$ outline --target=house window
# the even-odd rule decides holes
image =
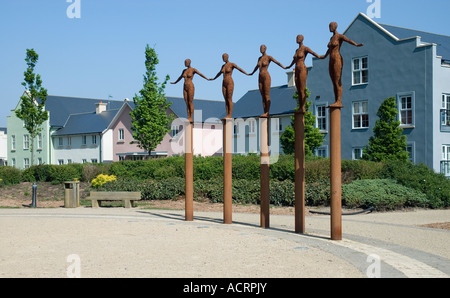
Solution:
[[[248,123],[250,124],[248,124],[249,128],[249,134],[256,134],[256,120],[252,119],[250,119]]]
[[[82,145],[86,145],[87,143],[87,138],[84,134],[82,137]]]
[[[124,141],[124,129],[119,129],[118,132],[119,135],[118,136],[119,141]]]
[[[239,135],[239,124],[235,124],[234,127],[234,135]]]
[[[71,137],[68,137],[67,139],[68,143],[68,147],[69,146],[73,145],[71,143]]]
[[[97,163],[97,159],[91,159],[91,163]]]
[[[173,125],[171,131],[171,136],[174,137],[179,133],[179,126]],[[121,140],[120,137],[120,129],[119,132],[119,140]]]
[[[414,145],[412,144],[408,144],[406,148],[406,150],[408,153],[409,159],[408,157],[409,161],[414,162]]]
[[[327,156],[327,151],[326,147],[321,147],[317,149],[316,148],[316,153],[315,155],[317,156],[326,158]]]
[[[441,116],[441,125],[445,125],[450,126],[450,95],[448,95],[444,94],[442,97]]]
[[[16,139],[15,135],[12,135],[11,138],[11,150],[16,150]]]
[[[30,164],[29,162],[29,158],[24,158],[24,167],[25,169],[29,168]]]
[[[37,139],[38,139],[37,142],[37,147],[38,151],[40,149],[42,149],[43,143],[42,134],[38,134]]]
[[[399,116],[401,124],[402,125],[414,125],[413,113],[414,105],[413,96],[411,95],[407,95],[405,96],[400,96],[399,101]]]
[[[24,135],[24,149],[29,149],[29,144],[30,146],[29,141],[29,135]]]
[[[59,143],[58,143],[61,148],[63,145],[63,137],[59,137],[58,140]]]
[[[356,147],[352,149],[352,159],[354,160],[358,160],[362,159],[363,153],[363,148],[361,147]]]
[[[58,162],[59,165],[64,165],[64,160],[63,159],[59,159]]]
[[[68,159],[67,162],[68,164],[72,164],[72,159]]]
[[[273,124],[274,129],[272,130],[275,132],[280,132],[282,128],[280,121],[280,119],[278,118],[272,118],[272,120],[271,120]]]
[[[327,129],[326,113],[326,109],[325,105],[320,105],[322,106],[317,106],[316,111],[316,115],[317,127],[322,131],[326,131]]]
[[[82,159],[82,163],[84,164],[88,162],[87,161],[86,159]]]
[[[366,84],[368,83],[368,57],[364,57],[360,58],[357,58],[353,59],[353,85],[357,85]]]
[[[11,162],[11,166],[14,167],[16,167],[16,159],[14,158],[12,158]]]
[[[368,101],[362,101],[358,102],[354,102],[353,105],[352,109],[353,117],[353,129],[366,128],[370,127],[369,126],[369,120],[368,105]]]
[[[92,144],[95,145],[97,144],[97,136],[96,135],[92,135]]]
[[[448,177],[450,177],[450,145],[443,145],[442,148],[442,152],[441,169],[441,173]]]

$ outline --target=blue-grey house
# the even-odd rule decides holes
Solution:
[[[376,114],[382,102],[389,97],[396,97],[397,101],[399,119],[407,139],[408,149],[412,162],[423,163],[436,171],[450,176],[450,37],[380,24],[360,13],[345,31],[338,30],[357,43],[363,43],[364,47],[355,47],[344,43],[341,49],[344,65],[342,80],[343,87],[342,132],[342,159],[357,159],[361,158],[363,148],[368,145],[377,118]],[[327,106],[334,103],[334,94],[328,68],[328,58],[323,60],[313,58],[313,62],[309,70],[307,85],[310,91],[311,108],[317,119],[317,125],[326,138],[322,146],[316,151],[317,155],[329,157],[329,119]],[[296,89],[290,85],[272,88],[272,104],[271,111],[272,117],[279,119],[280,133],[290,122],[290,116],[296,104],[291,98]],[[243,107],[262,106],[259,91],[251,91],[236,103],[236,112],[232,115],[246,119],[258,116],[257,107],[243,112]]]

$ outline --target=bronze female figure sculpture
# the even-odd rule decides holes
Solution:
[[[261,45],[260,49],[262,56],[258,60],[258,62],[254,70],[250,75],[250,76],[254,74],[258,69],[260,70],[259,77],[259,88],[262,96],[263,102],[264,114],[259,117],[268,117],[270,109],[271,102],[270,101],[270,96],[271,78],[268,69],[270,62],[273,62],[285,69],[283,65],[277,61],[272,57],[266,54],[267,47],[265,45]]]
[[[171,82],[171,84],[177,84],[184,77],[184,86],[183,93],[187,108],[188,119],[191,123],[193,120],[193,114],[194,110],[193,101],[194,97],[195,89],[193,82],[193,78],[196,73],[208,81],[208,78],[206,77],[197,70],[191,67],[191,60],[186,58],[185,63],[186,68],[175,82]]]
[[[291,65],[290,65],[284,69],[290,69],[295,63],[295,69],[294,73],[295,77],[295,82],[299,98],[299,111],[304,113],[306,112],[305,108],[306,102],[306,86],[307,76],[308,72],[305,63],[305,59],[308,54],[309,53],[313,55],[317,58],[321,58],[309,48],[303,45],[303,41],[304,39],[303,35],[297,35],[297,43],[299,44],[299,48],[297,49],[292,61]]]
[[[222,58],[225,63],[222,67],[220,71],[214,78],[210,79],[211,81],[216,79],[223,74],[223,79],[222,90],[226,105],[227,114],[226,118],[232,118],[233,102],[232,98],[234,89],[234,82],[232,78],[232,73],[234,69],[237,69],[244,74],[249,75],[245,71],[238,67],[236,64],[229,62],[229,55],[225,53]]]
[[[335,103],[330,106],[335,107],[342,107],[342,81],[341,81],[343,65],[344,62],[342,57],[340,54],[340,50],[341,46],[344,41],[352,45],[359,47],[363,46],[363,44],[358,44],[353,41],[349,39],[345,36],[337,32],[337,28],[338,26],[336,22],[332,22],[329,26],[330,31],[333,35],[328,45],[328,50],[326,54],[319,58],[324,59],[329,55],[330,56],[329,65],[329,73],[334,87],[335,99]]]

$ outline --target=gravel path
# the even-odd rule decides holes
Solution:
[[[184,211],[111,208],[94,209],[82,207],[75,209],[60,208],[54,209],[0,209],[0,277],[69,277],[73,275],[86,278],[97,277],[241,278],[362,277],[370,276],[389,277],[450,277],[450,231],[420,226],[435,223],[450,222],[450,210],[418,211],[367,214],[343,217],[343,241],[329,241],[329,216],[306,216],[307,234],[301,235],[293,233],[294,217],[289,215],[270,215],[270,229],[259,228],[259,214],[233,213],[233,225],[222,224],[222,212],[194,212],[194,222],[184,222]]]

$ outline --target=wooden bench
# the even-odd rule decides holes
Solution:
[[[134,201],[138,201],[141,200],[141,193],[139,192],[95,192],[91,191],[88,200],[91,200],[92,204],[92,208],[96,208],[101,207],[101,202],[104,201],[123,201],[125,209],[126,208],[132,208],[133,206]]]

